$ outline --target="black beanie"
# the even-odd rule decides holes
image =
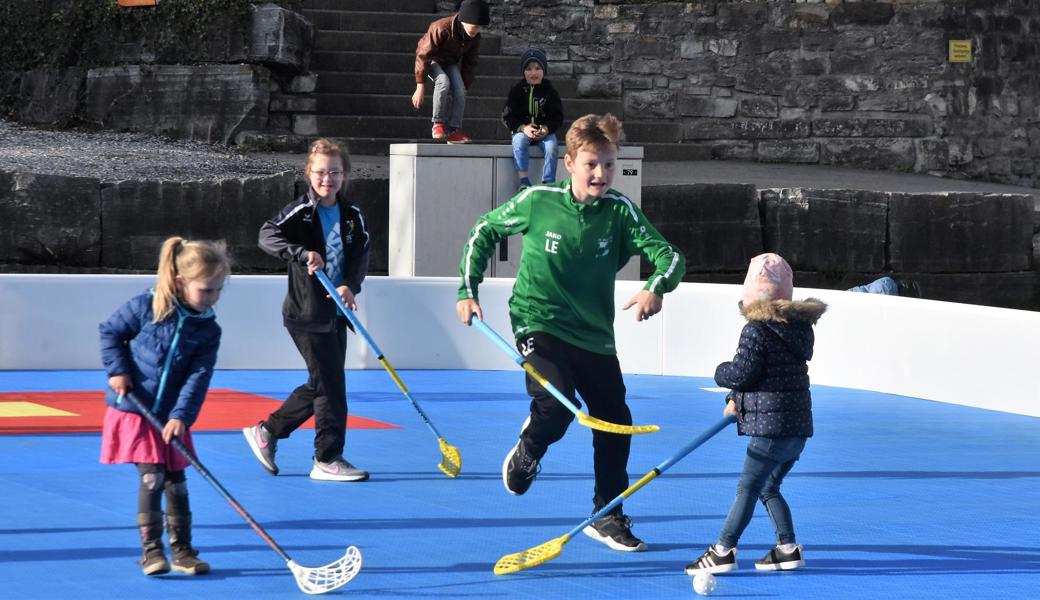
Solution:
[[[475,25],[484,26],[488,25],[490,21],[490,13],[489,6],[485,0],[463,0],[459,8],[458,15],[461,22]]]
[[[537,62],[545,73],[548,73],[546,53],[542,50],[537,48],[530,48],[525,51],[521,57],[521,72],[523,73],[529,62]]]

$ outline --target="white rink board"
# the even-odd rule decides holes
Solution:
[[[818,297],[831,306],[817,327],[816,355],[809,365],[813,383],[885,392],[1040,417],[1040,369],[1035,366],[1035,340],[1040,339],[1040,313],[895,297],[795,288],[795,298]],[[56,275],[0,274],[0,370],[100,369],[97,326],[123,302],[154,283],[153,275]],[[394,369],[514,369],[518,367],[478,332],[459,323],[454,309],[458,279],[425,277],[369,277],[359,298],[359,316]],[[641,283],[619,281],[616,292],[617,318],[615,324],[621,366],[626,373],[713,376],[715,365],[732,357],[743,321],[736,309],[740,286],[686,283],[665,298],[663,314],[637,324],[631,312],[619,308],[640,289]],[[281,322],[280,309],[286,286],[286,277],[233,275],[216,310],[223,333],[218,369],[301,369],[305,367]],[[510,335],[506,303],[512,283],[511,279],[489,279],[481,286],[481,300],[489,324],[509,339]],[[351,335],[346,368],[382,368],[360,337]]]

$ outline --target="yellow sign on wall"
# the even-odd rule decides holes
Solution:
[[[972,52],[972,40],[949,40],[948,51],[950,63],[970,63]]]

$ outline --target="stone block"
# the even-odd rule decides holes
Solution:
[[[932,134],[932,124],[930,120],[914,119],[842,118],[838,119],[820,118],[812,121],[812,135],[818,137],[925,137]]]
[[[309,63],[311,49],[314,44],[315,27],[303,15],[286,9],[272,3],[266,3],[258,6],[253,6],[253,11],[249,55],[250,61],[287,67],[299,72],[306,71]]]
[[[167,65],[159,66],[131,65],[127,66],[90,69],[87,75],[84,111],[87,118],[108,128],[147,132],[175,137],[228,144],[239,131],[263,129],[267,124],[270,72],[264,67],[249,65]]]
[[[759,161],[765,162],[817,164],[820,159],[819,143],[808,141],[782,140],[771,140],[757,143],[757,157]]]
[[[915,141],[917,160],[915,171],[919,172],[930,171],[941,171],[945,170],[948,162],[949,150],[949,144],[944,140],[932,140],[919,140]]]
[[[257,246],[257,236],[261,224],[292,200],[294,175],[290,171],[266,177],[184,182],[156,181],[124,181],[103,185],[101,191],[101,218],[105,225],[102,237],[103,267],[151,270],[157,267],[158,250],[163,240],[173,234],[188,238],[226,240],[237,273],[278,268],[281,262],[265,254]]]
[[[317,112],[317,100],[314,96],[293,94],[272,94],[270,98],[269,112]]]
[[[855,105],[855,98],[850,95],[830,95],[819,97],[819,107],[822,112],[842,112],[854,110]]]
[[[687,184],[681,185],[646,186],[642,193],[642,210],[663,236],[683,251],[687,260],[687,272],[744,271],[749,258],[762,252],[761,228],[759,221],[757,194],[754,185],[726,184]]]
[[[891,267],[895,270],[934,273],[1001,272],[1024,271],[1031,267],[1033,224],[1033,199],[1025,195],[950,193],[946,194],[893,194],[890,201],[889,230]]]
[[[711,145],[711,158],[715,160],[732,160],[737,161],[741,160],[750,161],[754,160],[755,144],[750,142],[716,142]]]
[[[622,89],[621,82],[617,77],[594,75],[580,75],[578,78],[578,95],[581,97],[620,97]]]
[[[778,115],[778,103],[776,97],[754,97],[741,99],[739,103],[739,113],[742,117],[751,118],[776,118]]]
[[[892,3],[870,2],[857,2],[855,3],[842,3],[835,6],[831,13],[831,23],[836,26],[877,26],[886,25],[890,23],[895,13]]]
[[[713,120],[704,119],[690,122],[684,128],[684,139],[787,139],[808,137],[810,130],[810,123],[806,120],[745,119]]]
[[[315,73],[305,73],[307,74],[298,75],[292,78],[289,85],[288,91],[292,93],[312,93],[316,90],[318,79],[318,75]]]
[[[661,118],[670,118],[674,115],[678,93],[673,90],[651,90],[649,91],[636,91],[625,93],[624,98],[625,113],[638,115],[642,118],[654,117]]]
[[[73,119],[77,113],[87,71],[80,68],[68,68],[66,69],[42,69],[27,71],[22,74],[18,94],[19,99],[16,109],[19,121],[25,123],[63,124]]]
[[[353,179],[348,183],[347,196],[362,210],[370,235],[370,250],[369,273],[376,275],[388,274],[388,237],[387,233],[390,229],[389,224],[389,179]]]
[[[101,206],[98,180],[93,178],[0,171],[0,251],[0,262],[27,265],[57,265],[77,267],[98,267],[101,250]]]
[[[825,139],[822,143],[821,164],[826,164],[869,169],[886,169],[904,171],[912,171],[916,163],[916,152],[913,140],[885,138],[851,138],[849,139]]]
[[[781,190],[768,189],[761,191],[763,222],[763,238],[765,251],[777,252],[786,258],[794,269],[841,273],[852,271],[877,272],[885,270],[886,219],[888,208],[888,195],[879,192],[848,190],[828,190],[801,188],[786,188]]]
[[[294,114],[292,118],[293,121],[292,132],[297,135],[309,136],[318,135],[318,130],[317,119],[315,115]]]
[[[737,112],[738,101],[727,98],[717,98],[698,96],[684,96],[679,102],[679,113],[684,116],[725,118],[735,116]]]

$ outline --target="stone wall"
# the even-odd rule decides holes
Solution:
[[[790,188],[758,190],[753,186],[725,184],[645,186],[642,193],[642,209],[661,232],[687,254],[687,282],[742,283],[749,257],[764,252],[779,252],[793,265],[798,286],[843,290],[885,275],[919,281],[925,298],[1040,311],[1040,276],[1033,259],[1033,199],[1025,195],[951,193],[947,194],[918,194],[847,190]]]
[[[75,124],[116,130],[145,132],[185,139],[230,145],[242,131],[290,129],[292,113],[313,112],[314,76],[307,73],[315,28],[301,15],[271,3],[252,7],[252,18],[248,31],[219,31],[198,41],[196,64],[179,64],[176,55],[156,55],[143,43],[125,42],[117,45],[120,66],[83,66],[0,73],[0,113],[8,112],[21,123],[65,126]]]
[[[699,157],[850,166],[916,172],[1040,187],[1040,4],[1023,0],[908,0],[869,2],[833,0],[781,0],[768,2],[621,0],[492,0],[491,32],[505,35],[504,50],[519,53],[531,43],[545,48],[556,76],[576,76],[583,96],[621,98],[628,134],[641,143],[664,142],[689,144]],[[969,64],[948,62],[949,40],[971,40],[972,52]]]

